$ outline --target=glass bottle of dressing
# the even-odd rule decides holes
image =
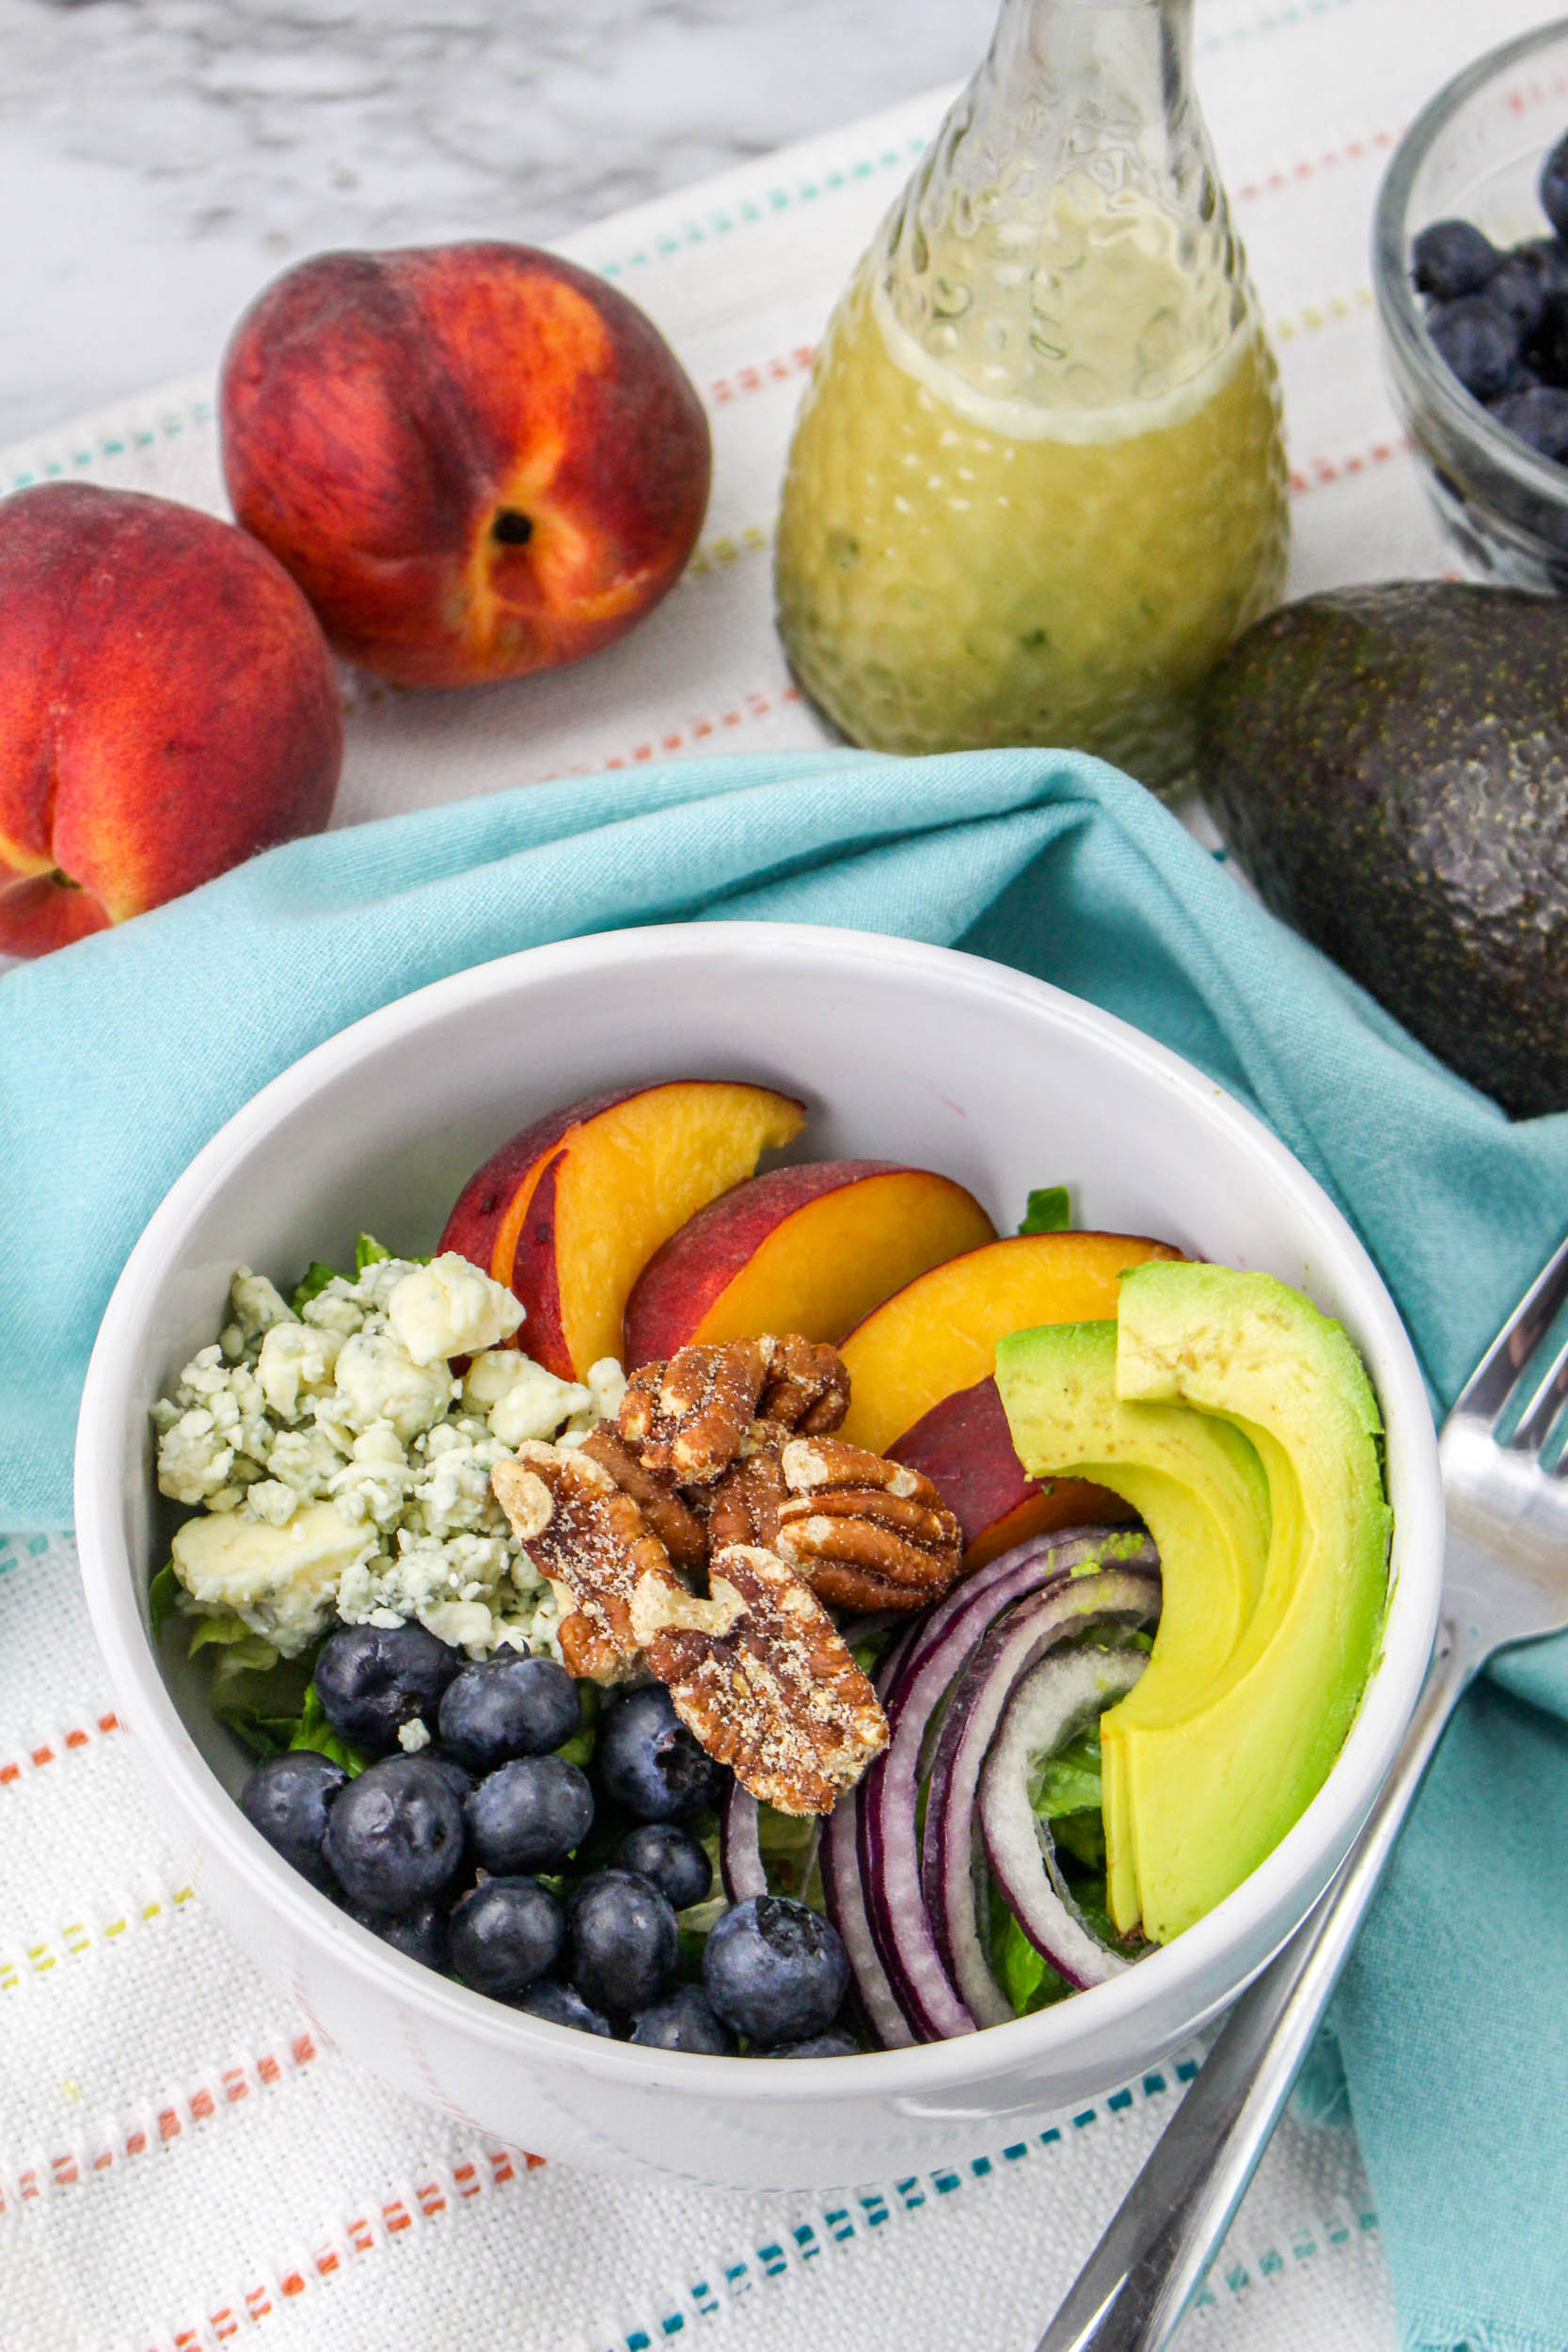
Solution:
[[[858,268],[819,347],[788,457],[775,557],[779,622],[788,658],[808,695],[854,741],[899,753],[1043,743],[1096,750],[1156,787],[1173,787],[1186,770],[1193,690],[1231,638],[1279,596],[1288,551],[1287,482],[1275,372],[1191,83],[1191,0],[1005,0],[990,51]]]

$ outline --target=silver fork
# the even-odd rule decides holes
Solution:
[[[1542,1469],[1541,1452],[1568,1391],[1568,1342],[1538,1371],[1531,1362],[1568,1290],[1568,1241],[1564,1242],[1511,1316],[1459,1397],[1441,1432],[1440,1452],[1448,1520],[1441,1616],[1431,1666],[1395,1765],[1338,1875],[1307,1920],[1236,2004],[1196,2080],[1040,2342],[1036,2352],[1158,2352],[1167,2342],[1222,2242],[1303,2062],[1421,1779],[1465,1688],[1497,1649],[1568,1629],[1568,1482]],[[1506,1442],[1497,1433],[1513,1406],[1521,1416]]]

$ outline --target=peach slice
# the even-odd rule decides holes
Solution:
[[[787,1144],[804,1123],[803,1104],[768,1089],[739,1082],[687,1080],[605,1093],[549,1115],[512,1137],[470,1179],[448,1220],[438,1247],[459,1252],[511,1287],[527,1311],[516,1343],[562,1378],[581,1377],[595,1360],[621,1354],[624,1302],[645,1263],[698,1209],[751,1174],[762,1152]]]
[[[942,1399],[887,1450],[891,1457],[930,1477],[960,1523],[964,1540],[963,1570],[975,1569],[1012,1547],[1057,1527],[1125,1521],[1132,1514],[1120,1497],[1091,1482],[1074,1479],[1037,1481],[1027,1478],[1018,1458],[996,1383],[990,1378]]]
[[[625,1329],[628,1367],[669,1356],[682,1345],[786,1332],[836,1343],[877,1305],[925,1271],[993,1237],[994,1227],[974,1196],[948,1177],[888,1162],[840,1159],[780,1168],[740,1184],[699,1211],[646,1264],[626,1304]]]
[[[841,1351],[851,1376],[851,1401],[842,1435],[874,1452],[885,1453],[945,1398],[992,1377],[997,1340],[1014,1330],[1050,1323],[1115,1318],[1120,1272],[1151,1258],[1179,1258],[1182,1253],[1154,1239],[1118,1234],[1066,1231],[1001,1239],[930,1269],[876,1309],[844,1341]]]

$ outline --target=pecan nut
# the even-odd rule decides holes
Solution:
[[[754,1422],[737,1455],[711,1487],[707,1517],[708,1540],[713,1551],[735,1544],[775,1549],[779,1508],[785,1492],[781,1457],[789,1434],[784,1425],[760,1420]]]
[[[665,1361],[644,1364],[630,1378],[618,1413],[618,1430],[647,1471],[680,1486],[707,1486],[717,1479],[736,1456],[752,1422],[772,1362],[773,1342],[759,1340],[685,1347]]]
[[[827,1814],[888,1740],[888,1724],[871,1686],[806,1582],[772,1552],[760,1547],[732,1546],[720,1549],[710,1561],[709,1598],[665,1607],[651,1585],[639,1595],[635,1614],[651,1666],[669,1689],[677,1713],[708,1753],[732,1768],[742,1786],[761,1801],[793,1815]]]
[[[495,1464],[490,1483],[516,1536],[561,1602],[560,1644],[569,1672],[604,1682],[625,1679],[641,1666],[641,1643],[635,1628],[635,1610],[655,1596],[671,1611],[690,1598],[637,1502],[618,1487],[609,1470],[583,1453],[531,1440],[521,1445],[515,1459]]]
[[[669,1482],[657,1479],[621,1435],[615,1424],[607,1421],[597,1425],[583,1440],[578,1451],[605,1469],[616,1486],[637,1502],[647,1523],[680,1569],[700,1570],[707,1556],[708,1536],[703,1521]]]
[[[774,1341],[767,1379],[756,1407],[758,1418],[804,1436],[826,1434],[840,1427],[847,1412],[850,1391],[849,1374],[835,1347],[793,1334]]]
[[[781,1465],[785,1492],[777,1511],[776,1546],[781,1557],[799,1569],[820,1597],[847,1610],[918,1609],[944,1592],[958,1576],[963,1546],[958,1519],[942,1506],[937,1487],[918,1471],[834,1438],[790,1439],[782,1450]]]

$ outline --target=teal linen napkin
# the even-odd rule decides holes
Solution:
[[[769,755],[534,787],[290,845],[133,924],[6,976],[0,988],[0,1528],[65,1524],[73,1415],[97,1319],[129,1248],[171,1181],[220,1122],[296,1056],[357,1017],[423,983],[510,950],[606,928],[689,917],[814,920],[956,945],[1032,972],[1104,1006],[1181,1052],[1264,1118],[1336,1198],[1370,1247],[1409,1323],[1435,1401],[1445,1404],[1568,1222],[1568,1118],[1515,1124],[1430,1058],[1329,964],[1262,913],[1150,797],[1107,766],[1076,755],[1012,752],[902,762],[850,753]],[[1568,1648],[1557,1644],[1512,1660],[1468,1706],[1445,1746],[1354,1963],[1337,2016],[1352,2092],[1411,2346],[1568,2351]]]

